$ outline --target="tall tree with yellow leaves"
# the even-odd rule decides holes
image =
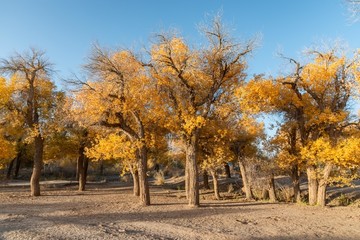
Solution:
[[[249,82],[245,88],[239,90],[239,95],[242,100],[244,105],[248,106],[253,111],[280,112],[285,114],[285,120],[293,122],[292,126],[295,128],[299,135],[300,148],[304,149],[300,153],[291,153],[295,156],[299,154],[305,163],[308,177],[309,193],[309,201],[310,205],[318,204],[322,206],[325,205],[326,195],[326,188],[329,182],[329,177],[333,168],[337,164],[329,158],[326,160],[312,161],[310,157],[313,154],[306,155],[306,148],[311,152],[311,146],[324,137],[330,141],[332,148],[336,148],[338,142],[347,126],[351,125],[350,112],[348,108],[349,99],[355,94],[354,90],[356,85],[356,81],[359,77],[358,71],[360,63],[357,54],[353,59],[349,59],[335,49],[330,50],[321,52],[317,51],[310,51],[309,54],[312,61],[310,63],[303,65],[293,59],[289,59],[295,66],[293,73],[287,77],[280,77],[276,79],[265,80],[255,79]],[[344,157],[342,161],[347,161]]]
[[[148,182],[146,174],[147,170],[147,165],[149,141],[148,130],[152,124],[156,123],[158,116],[153,110],[157,100],[155,93],[154,84],[142,62],[130,51],[108,51],[99,47],[95,46],[91,55],[88,63],[85,67],[89,74],[90,81],[86,82],[82,82],[82,87],[76,95],[77,107],[81,108],[86,120],[95,123],[123,134],[128,138],[136,148],[137,168],[139,173],[140,199],[141,204],[146,205],[150,205],[150,199]]]
[[[300,153],[301,145],[299,138],[298,130],[295,123],[291,121],[288,121],[279,128],[277,133],[271,140],[270,144],[271,148],[275,149],[276,154],[275,157],[276,162],[280,169],[284,170],[288,172],[292,180],[293,189],[294,195],[294,201],[299,203],[301,200],[300,177],[301,172],[303,172],[305,168],[305,161],[301,157]]]
[[[245,117],[239,120],[236,127],[232,129],[231,134],[231,149],[235,155],[238,163],[243,184],[245,195],[248,200],[252,200],[254,198],[251,187],[248,174],[247,167],[249,164],[246,160],[252,157],[256,156],[258,146],[256,146],[257,142],[263,135],[263,124],[256,122],[256,119]]]
[[[140,196],[139,181],[139,177],[137,167],[137,159],[136,155],[137,147],[128,139],[126,135],[122,134],[121,135],[114,133],[109,132],[106,134],[102,134],[105,136],[98,135],[94,143],[91,147],[86,148],[86,156],[92,159],[97,160],[115,160],[120,162],[122,166],[122,174],[130,171],[133,179],[133,192],[135,196]]]
[[[204,33],[208,41],[208,46],[204,49],[191,49],[181,37],[174,36],[158,35],[157,41],[153,46],[151,51],[152,67],[152,75],[157,81],[159,93],[169,102],[163,107],[170,119],[166,126],[181,137],[185,145],[186,159],[186,189],[189,206],[199,206],[199,192],[197,156],[197,150],[200,131],[206,122],[214,108],[214,104],[220,100],[224,94],[244,79],[246,64],[245,57],[253,50],[253,42],[245,44],[234,42],[226,32],[219,18],[215,18],[208,27],[204,29]]]
[[[96,122],[91,122],[91,119],[87,118],[83,108],[76,103],[73,95],[69,94],[64,99],[62,106],[57,108],[56,115],[56,120],[54,124],[57,128],[57,132],[52,135],[45,153],[49,152],[50,153],[45,155],[53,155],[49,159],[59,160],[77,159],[76,170],[76,175],[78,182],[78,190],[84,192],[87,180],[87,172],[90,160],[86,155],[85,152],[86,147],[90,146],[91,141],[94,140],[98,131],[102,131],[103,129],[99,130],[99,126],[96,126]]]
[[[230,150],[230,137],[229,131],[225,122],[220,119],[212,118],[207,121],[205,126],[203,127],[199,137],[199,143],[198,154],[199,158],[198,161],[202,170],[210,172],[213,182],[213,186],[215,198],[219,200],[221,198],[219,193],[218,180],[218,171],[224,167],[224,163],[228,162],[234,159],[233,153]]]
[[[27,132],[27,140],[33,143],[35,148],[33,170],[30,182],[32,196],[40,196],[40,186],[39,182],[43,163],[43,156],[44,142],[47,126],[52,117],[58,95],[55,91],[55,87],[50,78],[50,74],[52,70],[52,66],[46,58],[44,52],[32,48],[29,52],[22,54],[16,54],[6,59],[1,59],[0,66],[0,72],[10,75],[13,87],[10,96],[11,104],[13,105],[12,109],[24,119],[24,126]]]

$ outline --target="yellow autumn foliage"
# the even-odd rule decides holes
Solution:
[[[230,144],[229,146],[230,138],[230,130],[226,129],[226,125],[222,125],[220,121],[209,121],[206,125],[202,130],[202,135],[207,140],[204,140],[199,143],[200,147],[200,152],[201,158],[200,167],[205,170],[216,170],[222,168],[223,164],[230,161],[234,160],[234,156],[230,149]]]
[[[177,37],[173,37],[164,44],[154,45],[151,51],[151,57],[154,62],[162,63],[162,72],[166,74],[173,75],[177,75],[177,69],[182,70],[186,66],[191,54],[188,47],[181,38]],[[191,76],[191,74],[188,75]]]
[[[256,77],[237,89],[236,95],[243,110],[251,114],[266,113],[282,113],[285,120],[282,124],[282,128],[272,142],[278,147],[277,161],[280,167],[286,168],[294,164],[301,164],[321,166],[326,163],[331,163],[335,165],[344,167],[357,161],[350,156],[355,152],[357,142],[357,138],[350,138],[338,139],[341,135],[338,131],[349,122],[350,110],[346,107],[350,97],[356,96],[354,90],[358,89],[360,64],[357,54],[352,59],[340,54],[335,50],[320,52],[310,52],[311,61],[303,66],[291,59],[295,66],[295,71],[287,77],[272,78]],[[296,129],[297,137],[295,145],[291,146],[285,129]],[[339,136],[330,140],[337,143],[336,147],[332,146],[329,139],[321,136]]]
[[[14,158],[16,154],[16,148],[15,143],[7,140],[0,136],[0,169],[1,169],[5,168],[6,164],[10,162],[12,158]]]
[[[12,93],[11,89],[8,85],[6,79],[2,77],[0,77],[0,107],[2,107],[8,102],[10,98]]]
[[[188,116],[184,116],[184,124],[182,125],[182,129],[186,132],[184,133],[190,135],[196,128],[200,128],[205,125],[206,120],[201,116],[196,116],[186,115]]]
[[[303,80],[302,84],[307,87],[308,87],[313,91],[318,93],[326,91],[333,80],[338,74],[340,69],[344,69],[346,62],[346,58],[342,56],[343,57],[336,57],[333,53],[327,52],[329,53],[324,53],[320,54],[315,57],[314,61],[306,65],[303,70],[301,76]]]
[[[134,143],[130,142],[125,135],[120,135],[112,133],[105,137],[97,136],[95,143],[92,147],[85,149],[87,157],[96,160],[107,160],[120,159],[124,161],[135,161],[136,157],[135,154],[137,146],[134,146]]]
[[[336,166],[344,168],[348,168],[359,167],[360,161],[359,155],[360,151],[360,138],[352,137],[339,140],[337,144],[332,144],[328,138],[324,137],[320,137],[314,141],[312,141],[306,146],[301,149],[301,157],[306,160],[307,160],[309,164],[319,164],[330,163]]]

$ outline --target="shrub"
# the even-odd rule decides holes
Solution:
[[[162,170],[158,170],[160,171],[155,172],[153,176],[154,176],[154,184],[157,185],[163,185],[165,183],[165,179],[164,174]]]

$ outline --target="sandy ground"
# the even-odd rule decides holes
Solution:
[[[0,188],[0,239],[131,239],[340,239],[360,239],[360,209],[357,205],[345,207],[330,207],[322,208],[296,204],[257,202],[245,202],[241,199],[216,201],[202,199],[202,206],[198,208],[189,208],[183,195],[183,191],[152,187],[152,205],[148,207],[142,207],[138,205],[138,199],[132,195],[131,187],[117,184],[88,185],[88,190],[82,193],[76,192],[76,186],[71,186],[56,188],[43,187],[43,197],[30,197],[28,187],[12,187]]]

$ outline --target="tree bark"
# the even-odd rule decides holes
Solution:
[[[265,200],[269,199],[269,190],[267,189],[267,185],[264,189],[263,187],[262,194],[262,199]]]
[[[197,161],[196,163],[197,157],[196,153],[197,154],[196,150],[197,146],[198,134],[196,131],[186,142],[186,164],[188,168],[188,205],[193,207],[197,207],[200,205],[199,198],[199,191],[198,174]]]
[[[210,189],[209,183],[208,174],[206,170],[204,170],[203,173],[203,183],[204,189]]]
[[[218,180],[216,171],[212,170],[210,172],[212,176],[213,182],[214,195],[217,200],[220,200],[221,197],[220,197],[218,185]]]
[[[144,206],[146,206],[150,205],[150,198],[149,187],[146,172],[147,174],[147,150],[146,146],[142,146],[139,150],[138,170],[139,176],[140,199],[140,203]]]
[[[80,155],[79,156],[77,160],[76,171],[76,181],[79,181],[79,177],[80,173],[79,175],[80,170],[81,166],[80,168],[79,161]],[[78,153],[80,154],[80,152]]]
[[[35,148],[34,158],[33,171],[31,177],[30,183],[31,189],[31,196],[40,196],[40,181],[41,171],[43,164],[43,156],[44,140],[41,135],[37,135],[34,140]]]
[[[14,175],[13,175],[15,179],[18,177],[19,172],[21,164],[23,151],[25,150],[21,149],[18,156],[16,160],[15,170]]]
[[[317,201],[318,186],[318,182],[316,174],[316,170],[314,166],[308,166],[307,169],[308,184],[309,198],[309,205],[316,205]]]
[[[102,158],[100,161],[100,165],[99,172],[100,176],[103,176],[104,174],[104,162]]]
[[[8,181],[11,177],[11,174],[14,162],[15,162],[16,158],[17,157],[13,158],[8,167],[7,174],[6,175],[6,179],[8,179]]]
[[[84,157],[82,153],[82,156],[79,156],[78,161],[79,166],[78,173],[79,177],[78,182],[79,185],[77,186],[79,187],[78,190],[81,191],[85,191],[86,180],[85,173],[84,163],[85,155]]]
[[[270,202],[276,202],[277,200],[276,191],[274,178],[273,174],[269,180],[269,196]]]
[[[251,200],[253,199],[253,195],[251,189],[247,176],[246,172],[246,168],[245,165],[240,156],[238,158],[239,168],[240,166],[240,172],[243,184],[243,186],[245,190],[246,199]]]
[[[226,173],[227,178],[231,178],[231,176],[230,167],[228,163],[224,163],[225,175]]]
[[[86,181],[85,174],[85,170],[83,166],[81,168],[80,166],[79,173],[79,186],[78,190],[81,191],[85,191]]]
[[[84,179],[86,185],[87,182],[88,169],[89,163],[89,158],[85,157],[84,162]]]
[[[139,179],[139,175],[138,171],[131,168],[130,167],[130,171],[133,179],[133,192],[134,196],[140,196]]]
[[[323,175],[320,181],[319,180],[318,192],[317,201],[317,205],[324,207],[326,204],[326,191],[328,183],[328,179],[332,170],[332,165],[328,163],[327,163],[323,171]]]
[[[19,172],[21,160],[22,155],[23,151],[24,151],[22,147],[20,147],[20,149],[17,154],[17,155],[11,162],[8,169],[7,175],[7,179],[10,179],[11,177],[11,172],[13,168],[14,163],[16,163],[15,165],[15,169],[14,173],[13,178],[17,178]]]
[[[298,203],[301,202],[301,197],[300,180],[299,182],[300,177],[298,171],[298,165],[294,165],[291,170],[291,176],[293,188],[294,194],[294,201]]]
[[[186,158],[185,169],[185,187],[186,199],[189,200],[189,191],[190,187],[189,183],[190,185],[190,180],[189,165],[187,160]]]
[[[77,173],[78,187],[78,191],[85,191],[86,182],[87,174],[87,170],[88,160],[86,156],[85,155],[85,149],[86,141],[84,138],[81,142],[78,153],[79,154],[77,162]],[[85,132],[84,135],[85,138],[87,136],[87,132]]]

